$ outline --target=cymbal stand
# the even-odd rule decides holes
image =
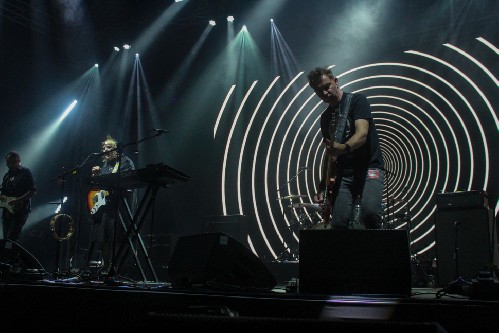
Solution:
[[[296,249],[292,249],[288,246],[284,244],[286,243],[283,240],[283,245],[284,249],[278,257],[278,259],[280,258],[285,258],[280,260],[296,260],[298,250]],[[285,186],[292,182],[292,181],[296,179],[299,174],[306,170],[305,168],[300,168],[298,172],[294,176],[284,183],[279,186],[277,190],[278,195],[280,191],[284,186]],[[294,222],[296,223],[292,223],[287,227],[286,227],[282,229],[287,229],[291,231],[292,234],[293,232],[290,227],[294,226],[297,222],[299,226],[299,221]],[[290,198],[290,205],[292,208],[293,204],[293,198]],[[291,221],[295,220],[294,216]]]

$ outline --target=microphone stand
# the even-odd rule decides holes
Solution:
[[[139,144],[140,143],[153,138],[167,133],[167,131],[163,130],[159,130],[153,129],[153,131],[157,132],[153,135],[147,136],[142,139],[130,142],[126,144],[117,143],[117,147],[108,151],[99,153],[101,155],[108,154],[114,151],[117,151],[117,159],[118,163],[117,176],[117,183],[116,187],[118,191],[118,197],[116,198],[115,217],[113,223],[114,223],[113,232],[113,240],[111,265],[106,278],[105,283],[112,284],[116,284],[117,282],[115,278],[118,269],[115,265],[118,258],[116,256],[117,223],[119,216],[119,209],[121,198],[123,194],[121,186],[121,177],[122,165],[123,149],[130,146]],[[130,223],[134,223],[131,220]]]
[[[301,168],[300,168],[299,172],[285,183],[279,186],[277,190],[278,194],[279,193],[281,189],[292,181],[297,178],[297,176],[305,170],[307,169]]]
[[[389,194],[390,194],[389,187],[389,180],[391,180],[391,175],[395,175],[394,173],[389,170],[384,168],[383,170],[386,174],[387,175],[386,188],[387,208],[386,206],[386,221],[389,226],[390,224],[390,204],[394,204],[390,202],[391,200]],[[382,227],[385,228],[385,226]]]
[[[61,194],[59,202],[55,202],[52,204],[60,204],[60,210],[62,211],[64,200],[64,192],[66,180],[66,176],[70,174],[76,174],[88,161],[91,156],[95,156],[97,154],[93,153],[88,155],[86,159],[81,164],[63,172],[60,174],[52,178],[51,181],[57,181],[61,186]],[[57,240],[56,259],[56,270],[54,274],[57,276],[61,275],[60,263],[62,255],[61,256],[62,249],[61,244],[62,240]],[[58,227],[58,232],[60,232],[60,224],[56,227]],[[69,239],[68,241],[68,247],[69,245]],[[79,230],[79,225],[78,228]]]

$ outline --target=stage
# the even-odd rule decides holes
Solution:
[[[475,287],[475,296],[471,289],[456,289],[444,294],[441,288],[413,288],[408,296],[370,295],[334,295],[315,293],[303,293],[299,291],[299,279],[278,282],[274,288],[267,290],[255,288],[226,288],[205,286],[186,288],[173,287],[169,282],[150,282],[136,281],[120,276],[39,273],[19,275],[3,274],[1,282],[2,326],[11,329],[43,329],[71,331],[122,331],[156,329],[166,330],[174,328],[193,329],[227,329],[234,328],[240,331],[253,331],[261,329],[312,330],[333,330],[341,332],[362,332],[373,329],[388,332],[402,331],[407,332],[496,332],[498,325],[499,301],[493,294]]]

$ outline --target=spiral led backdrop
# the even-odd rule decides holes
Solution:
[[[437,193],[473,190],[497,191],[497,175],[492,171],[497,169],[498,118],[493,106],[497,101],[498,80],[492,71],[497,61],[499,49],[486,39],[479,36],[463,43],[446,43],[438,47],[432,46],[432,53],[421,50],[406,50],[397,61],[370,63],[339,71],[332,63],[332,69],[344,91],[364,93],[368,97],[379,133],[387,171],[385,186],[383,221],[386,228],[410,229],[411,250],[413,254],[430,253],[435,246],[434,231]],[[266,260],[277,259],[283,254],[295,251],[299,243],[299,230],[320,223],[320,214],[312,209],[289,207],[294,203],[311,203],[319,181],[323,150],[319,124],[320,113],[327,107],[314,94],[307,84],[305,71],[294,73],[294,78],[286,82],[278,75],[269,83],[256,80],[249,86],[232,85],[228,90],[213,127],[213,134],[219,141],[222,136],[225,142],[220,178],[222,190],[221,199],[224,214],[240,214],[248,217],[250,226],[248,240],[253,251]],[[219,126],[222,122],[230,124],[223,132]],[[489,203],[497,215],[497,202]],[[233,110],[226,106],[232,103],[236,106]],[[284,198],[294,194],[294,198]]]

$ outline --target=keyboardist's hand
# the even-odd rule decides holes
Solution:
[[[101,173],[101,169],[100,166],[96,166],[92,167],[92,176],[96,176],[100,174]]]

